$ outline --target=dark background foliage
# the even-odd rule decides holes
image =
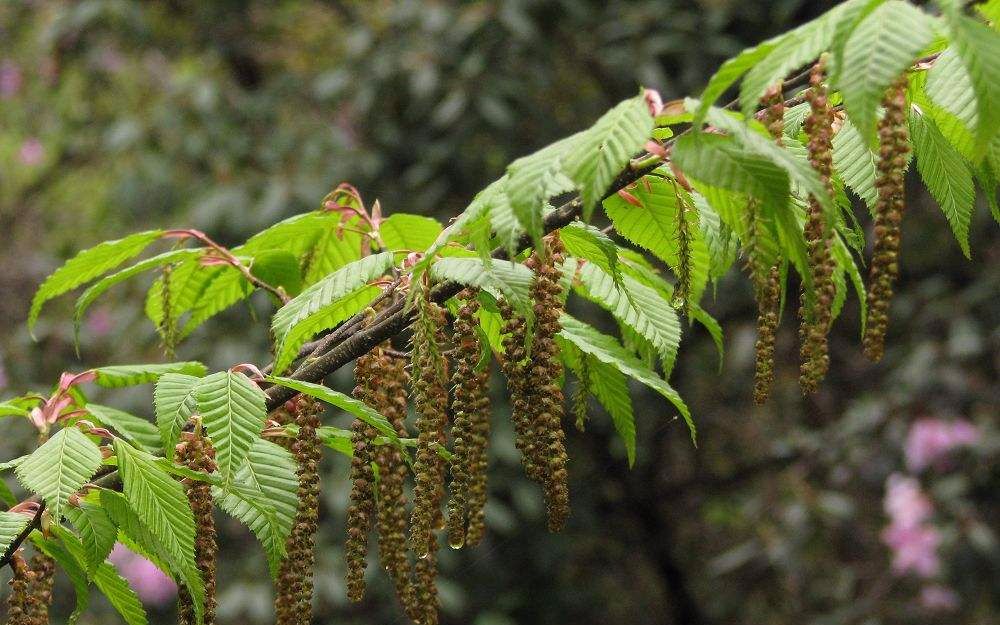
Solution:
[[[28,300],[39,281],[69,253],[150,226],[193,226],[231,244],[284,217],[316,207],[327,191],[345,179],[388,209],[451,218],[512,159],[586,126],[611,105],[648,85],[673,98],[696,93],[724,58],[820,13],[834,3],[801,0],[599,1],[368,2],[39,0],[0,3],[0,60],[9,82],[0,93],[0,396],[47,387],[63,369],[163,358],[143,312],[141,285],[118,287],[85,321],[80,361],[73,353],[69,298],[52,305],[31,342],[24,327]],[[779,337],[776,393],[768,406],[750,407],[754,306],[745,277],[730,273],[707,304],[727,331],[722,370],[710,339],[699,329],[688,329],[673,382],[694,410],[700,432],[697,450],[661,398],[633,388],[639,433],[638,463],[630,470],[608,419],[595,405],[585,434],[570,432],[573,515],[563,535],[546,533],[539,493],[521,476],[507,423],[504,386],[498,378],[488,540],[481,547],[442,555],[443,622],[485,625],[544,623],[991,623],[1000,611],[1000,510],[995,419],[1000,399],[1000,238],[985,209],[973,220],[973,261],[964,260],[935,204],[914,184],[904,230],[903,273],[884,362],[873,366],[860,357],[857,303],[849,303],[833,334],[831,375],[818,394],[804,400],[798,392],[794,309],[790,304]],[[920,602],[917,580],[893,575],[880,533],[887,522],[881,506],[888,474],[906,471],[901,448],[910,422],[922,417],[969,419],[985,433],[978,446],[919,476],[935,503],[944,568],[938,581],[959,593],[957,612],[934,612]],[[341,553],[347,462],[331,453],[326,468],[317,586],[316,622],[403,623],[385,578],[371,567],[369,599],[353,607],[345,601]],[[270,622],[270,589],[261,552],[243,529],[222,517],[221,616],[224,622]],[[264,298],[208,323],[177,354],[217,366],[268,361]],[[32,443],[26,424],[0,422],[2,458],[13,457]],[[147,390],[108,399],[141,414],[150,413]],[[83,622],[107,622],[115,617],[100,603]],[[342,370],[331,383],[348,389],[351,372]],[[173,620],[170,606],[152,614],[160,623]],[[56,615],[69,614],[64,595]]]

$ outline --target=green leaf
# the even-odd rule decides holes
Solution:
[[[604,204],[605,210],[618,233],[634,244],[647,249],[664,262],[679,276],[682,272],[679,239],[679,212],[677,192],[684,194],[683,189],[675,188],[672,183],[660,177],[651,175],[644,178],[627,190],[640,204],[634,206],[619,195],[608,198]],[[709,251],[702,236],[697,212],[688,200],[688,207],[684,213],[690,240],[690,260],[688,268],[690,272],[690,303],[697,303],[705,289],[709,273]]]
[[[618,246],[607,234],[595,227],[581,222],[575,222],[558,230],[560,238],[571,256],[594,263],[618,282],[621,277],[621,272],[618,266]]]
[[[847,112],[863,138],[870,146],[875,143],[876,111],[888,88],[917,58],[921,51],[934,40],[934,19],[915,7],[901,0],[888,0],[865,17],[850,35],[845,44],[842,69],[837,86],[843,95]]]
[[[402,213],[396,213],[385,219],[379,226],[379,231],[382,241],[388,250],[405,252],[412,251],[421,252],[433,245],[442,232],[442,226],[437,220],[426,216]]]
[[[100,386],[112,388],[154,383],[162,376],[169,373],[185,374],[199,377],[204,376],[207,370],[202,363],[194,361],[172,363],[110,366],[97,368],[93,370],[97,375],[96,382]]]
[[[696,307],[692,314],[692,318],[703,326],[708,331],[714,342],[719,356],[719,370],[721,373],[724,363],[724,348],[723,331],[721,326],[716,319],[709,314],[700,307]]]
[[[98,568],[94,576],[94,582],[97,587],[128,625],[147,625],[147,617],[143,606],[138,596],[127,581],[118,573],[113,566],[107,563],[102,563]]]
[[[783,206],[787,203],[790,191],[789,174],[770,160],[748,152],[738,144],[733,137],[702,133],[684,135],[676,143],[672,152],[673,161],[684,171],[685,175],[709,185],[756,197],[773,206]]]
[[[615,428],[624,443],[630,469],[634,465],[636,453],[636,431],[631,399],[629,393],[627,377],[618,369],[596,358],[590,357],[588,361],[587,370],[589,374],[590,390],[611,417]]]
[[[580,198],[583,204],[583,220],[589,221],[592,210],[605,195],[613,182],[628,165],[630,160],[641,150],[651,135],[654,123],[642,93],[618,104],[603,116],[573,144],[573,149],[563,157],[564,171],[576,184],[580,191]]]
[[[698,225],[708,253],[709,261],[709,278],[716,280],[726,274],[735,261],[739,250],[738,242],[732,229],[723,222],[719,214],[715,208],[704,195],[698,192],[692,192],[690,196],[698,218]]]
[[[131,235],[122,239],[104,242],[96,246],[80,252],[48,277],[39,288],[32,301],[28,319],[29,331],[32,331],[44,304],[48,301],[111,270],[142,252],[148,245],[161,236],[162,230],[152,230]]]
[[[832,140],[832,147],[834,171],[838,173],[846,186],[865,202],[871,212],[873,211],[877,197],[875,186],[876,173],[876,157],[850,120],[845,119],[841,127]]]
[[[927,97],[936,105],[955,116],[969,129],[975,129],[978,124],[978,107],[976,93],[971,77],[954,45],[942,52],[926,74],[925,92]]]
[[[343,229],[337,225],[330,225],[326,231],[321,234],[313,248],[305,253],[305,257],[308,261],[304,273],[304,285],[309,286],[324,278],[331,273],[361,258],[362,247],[370,247],[368,239],[359,232]]]
[[[29,515],[14,512],[0,511],[0,553],[5,555],[13,542],[30,523],[33,517]]]
[[[356,298],[360,289],[385,272],[393,264],[393,253],[383,252],[351,263],[309,287],[278,310],[272,320],[272,330],[275,336],[276,352],[275,372],[281,372],[293,360],[300,347],[308,338],[298,326],[302,324],[312,332],[318,331],[313,322],[318,318],[328,319],[332,309],[338,309],[339,300],[350,295]]]
[[[265,393],[243,374],[224,371],[210,375],[202,380],[195,392],[199,412],[206,431],[216,452],[216,463],[220,473],[228,484],[245,460],[253,443],[260,436],[267,414]]]
[[[557,336],[560,343],[568,343],[603,363],[613,366],[625,375],[646,385],[668,399],[680,413],[689,427],[692,441],[696,441],[696,429],[688,408],[677,392],[665,381],[642,363],[632,354],[618,343],[616,339],[601,332],[567,314],[563,314],[560,318],[562,329]]]
[[[912,139],[918,170],[928,189],[938,203],[946,217],[965,256],[970,259],[969,239],[969,227],[975,202],[975,193],[972,174],[961,155],[949,144],[932,120],[917,114],[909,116]]]
[[[197,614],[202,614],[204,593],[202,580],[194,558],[195,525],[192,512],[182,486],[156,464],[153,457],[116,439],[113,444],[123,484],[123,493],[131,510],[159,544],[192,596]],[[141,545],[147,549],[151,546]]]
[[[394,441],[398,441],[398,436],[393,426],[378,412],[363,402],[352,397],[334,390],[322,385],[278,376],[267,376],[266,381],[292,389],[333,405],[349,413],[374,428],[383,435]]]
[[[531,305],[529,293],[534,276],[533,271],[521,264],[504,260],[494,260],[488,265],[478,258],[442,258],[432,265],[431,274],[438,281],[453,281],[464,285],[477,287],[488,291],[495,297],[504,296],[517,310],[524,311],[530,309]]]
[[[180,330],[178,340],[186,338],[198,327],[207,320],[236,303],[248,297],[255,289],[240,271],[230,265],[214,267],[192,275],[191,282],[202,284],[191,303],[191,314]]]
[[[256,439],[251,449],[246,462],[236,474],[235,483],[251,489],[273,510],[270,516],[262,512],[260,507],[248,499],[243,492],[225,492],[217,487],[213,487],[213,494],[220,507],[248,526],[261,542],[267,554],[272,576],[276,576],[278,567],[285,551],[285,540],[291,531],[298,504],[297,492],[298,482],[294,457],[281,446],[263,439]]]
[[[517,159],[508,166],[504,191],[509,200],[510,209],[520,228],[531,236],[536,245],[543,234],[542,221],[543,211],[551,197],[564,193],[576,190],[577,184],[565,174],[562,160],[577,150],[590,149],[589,145],[582,145],[586,133],[578,133],[548,146],[528,156]]]
[[[781,81],[792,71],[819,57],[821,53],[830,49],[839,24],[845,19],[850,20],[862,10],[869,0],[850,0],[835,7],[818,18],[799,27],[782,36],[772,51],[749,71],[743,80],[740,91],[740,101],[743,114],[748,118],[752,115],[765,91],[771,86]]]
[[[59,520],[70,496],[76,492],[91,479],[101,465],[102,457],[98,446],[89,438],[75,427],[68,427],[60,430],[16,467],[15,472],[22,485],[42,498],[53,518]]]
[[[709,109],[727,89],[749,70],[769,55],[781,40],[781,36],[769,40],[743,51],[738,55],[724,62],[711,78],[699,98],[699,104],[695,110],[692,124],[695,129],[700,128]]]
[[[621,286],[617,285],[610,276],[597,266],[588,263],[579,268],[577,274],[581,288],[588,297],[610,312],[615,318],[638,333],[650,342],[663,362],[664,370],[669,372],[674,362],[681,337],[681,329],[676,310],[654,289],[641,283],[630,276],[625,276]]]
[[[974,18],[963,15],[961,10],[963,4],[950,0],[941,3],[952,43],[968,72],[976,98],[978,117],[976,127],[975,158],[977,162],[983,158],[990,143],[1000,130],[1000,109],[997,105],[1000,100],[1000,64],[996,63],[1000,55],[1000,34]]]
[[[154,410],[156,418],[156,422],[165,456],[169,459],[173,458],[176,445],[179,439],[181,429],[191,416],[197,409],[197,399],[195,395],[196,388],[201,381],[199,377],[177,373],[167,373],[160,377],[156,384],[154,391]]]
[[[78,343],[79,330],[86,311],[92,303],[110,288],[136,275],[155,268],[182,261],[198,256],[203,252],[199,250],[182,249],[170,251],[139,262],[127,268],[107,276],[90,286],[77,300],[74,315],[74,340]]]
[[[103,425],[111,428],[131,443],[150,453],[160,452],[161,440],[158,428],[152,423],[146,420],[115,408],[93,403],[88,403],[85,409]]]
[[[282,288],[287,295],[293,297],[299,294],[304,286],[298,258],[290,252],[283,250],[268,250],[254,256],[249,266],[251,274],[266,284],[276,288]]]
[[[117,529],[103,508],[89,501],[83,500],[79,507],[71,507],[67,509],[67,516],[80,533],[83,548],[80,562],[85,564],[88,577],[92,577],[101,564],[105,561],[111,552],[117,539]]]

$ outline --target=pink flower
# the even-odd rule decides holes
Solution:
[[[157,606],[165,605],[175,598],[177,591],[177,587],[173,580],[165,574],[150,561],[128,549],[123,544],[117,543],[110,556],[111,561],[143,602]]]
[[[941,540],[940,533],[929,521],[933,511],[933,504],[921,490],[919,484],[915,478],[894,474],[888,477],[884,504],[884,508],[890,519],[889,525],[883,530],[882,540],[893,552],[892,569],[898,575],[913,574],[923,578],[936,576],[940,569],[938,550]]]
[[[29,166],[35,166],[40,164],[43,160],[45,156],[45,149],[41,142],[36,137],[32,137],[25,140],[22,144],[19,151],[19,158],[22,164]]]
[[[892,569],[898,575],[911,573],[919,577],[926,578],[934,577],[940,570],[940,560],[937,552],[941,539],[938,529],[931,525],[925,525],[914,527],[908,527],[892,524],[883,531],[882,539],[893,551]]]
[[[6,59],[0,62],[0,98],[5,99],[11,99],[19,93],[23,83],[22,74],[19,66],[13,61]]]
[[[934,418],[923,418],[918,420],[911,426],[904,448],[908,468],[912,471],[919,472],[933,465],[940,465],[955,448],[976,444],[981,437],[978,428],[966,420],[946,421]]]
[[[934,584],[923,587],[919,599],[921,606],[928,610],[937,611],[954,611],[960,606],[960,599],[957,593],[953,590],[945,586]]]
[[[95,337],[102,337],[108,335],[114,328],[113,318],[109,309],[106,305],[94,309],[87,319],[86,325],[88,333]]]

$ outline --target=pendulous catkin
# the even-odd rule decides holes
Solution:
[[[767,401],[774,380],[774,355],[776,334],[780,313],[780,267],[777,263],[766,270],[757,269],[758,276],[753,280],[758,308],[757,323],[757,339],[755,345],[755,372],[753,398],[755,404],[762,405]],[[783,134],[785,105],[783,101],[780,83],[767,91],[762,101],[764,107],[764,122],[777,143],[781,146]],[[752,218],[751,228],[760,228],[759,215],[756,219]],[[752,200],[750,209],[759,211],[760,206]],[[754,276],[753,263],[751,262],[751,275]]]
[[[415,323],[411,353],[411,369],[413,393],[417,414],[418,443],[414,465],[415,483],[413,494],[414,503],[411,517],[409,543],[410,548],[418,559],[426,558],[437,544],[432,531],[443,526],[441,504],[444,494],[444,461],[437,451],[445,444],[448,399],[447,382],[448,378],[447,363],[441,348],[444,340],[445,314],[441,307],[427,299],[425,292],[418,296],[418,317]]]
[[[392,445],[380,445],[374,454],[380,472],[378,506],[376,524],[381,563],[391,578],[398,598],[405,609],[413,604],[413,592],[406,541],[407,519],[407,500],[404,489],[408,469],[400,450]],[[378,379],[376,385],[375,402],[378,410],[392,425],[398,436],[404,438],[408,436],[406,424],[409,377],[403,359],[391,357],[384,349],[379,349]],[[383,348],[391,347],[387,342]]]
[[[298,507],[292,530],[286,542],[286,555],[280,566],[276,587],[275,608],[277,625],[308,625],[311,621],[311,609],[313,589],[313,573],[315,558],[315,536],[317,528],[319,507],[319,476],[318,467],[321,456],[320,443],[315,431],[320,425],[319,416],[323,407],[315,400],[302,394],[285,404],[284,411],[298,427],[298,432],[290,447],[298,466]]]
[[[807,393],[815,391],[828,370],[829,362],[827,337],[831,322],[831,307],[836,292],[832,277],[835,266],[831,251],[834,231],[818,197],[810,196],[808,205],[804,235],[807,245],[812,286],[812,293],[802,291],[800,308],[800,334],[801,344],[800,387]],[[829,102],[827,89],[823,82],[825,61],[822,57],[810,72],[810,87],[806,92],[806,98],[810,105],[810,114],[805,120],[804,129],[809,139],[807,150],[810,164],[821,180],[828,198],[832,198],[832,157],[833,113]]]
[[[458,296],[463,303],[458,311],[454,325],[454,341],[457,351],[456,366],[452,379],[454,394],[452,406],[453,419],[453,451],[451,492],[448,507],[447,531],[449,544],[452,548],[460,548],[469,541],[470,532],[475,544],[482,538],[482,507],[485,503],[486,438],[489,428],[488,370],[477,371],[482,349],[477,328],[478,324],[476,316],[479,306],[475,292],[467,290]]]
[[[567,458],[562,420],[564,414],[563,395],[560,384],[563,371],[555,336],[561,329],[559,321],[563,308],[560,266],[566,252],[556,232],[545,238],[545,244],[526,261],[525,265],[534,270],[536,275],[530,290],[534,314],[534,334],[532,338],[530,359],[526,347],[527,322],[506,305],[501,305],[501,312],[506,317],[504,345],[506,357],[504,366],[512,403],[512,418],[518,445],[527,476],[541,484],[544,490],[549,531],[560,531],[569,513]]]
[[[438,609],[438,595],[436,585],[437,571],[437,539],[435,535],[431,534],[428,550],[425,556],[417,559],[414,571],[414,601],[408,615],[417,625],[437,625],[439,620]]]
[[[883,357],[885,335],[888,323],[888,313],[893,293],[893,284],[898,274],[902,215],[905,208],[905,196],[904,179],[909,149],[909,136],[906,121],[906,93],[907,79],[904,74],[890,87],[883,102],[885,113],[877,125],[880,144],[876,183],[878,194],[875,210],[874,249],[867,290],[868,316],[863,341],[863,351],[870,360],[877,362]]]
[[[217,550],[216,531],[212,514],[213,506],[210,483],[185,478],[183,481],[196,524],[195,560],[204,585],[204,603],[203,624],[210,625],[215,624],[216,602],[216,576]],[[196,425],[196,431],[182,433],[182,437],[177,449],[177,461],[195,471],[210,474],[216,470],[214,451],[210,443],[198,430]],[[187,589],[181,587],[178,592],[178,603],[179,623],[186,625],[193,625],[196,621],[193,601]]]
[[[351,491],[346,523],[347,533],[345,544],[346,576],[347,596],[350,601],[357,602],[363,598],[365,589],[364,578],[369,535],[375,521],[374,476],[372,468],[373,456],[372,451],[375,429],[356,418],[352,424],[352,456],[350,473]],[[379,350],[375,349],[356,360],[354,396],[371,406],[377,407],[374,390],[377,385]]]
[[[10,564],[12,571],[12,577],[9,582],[10,593],[7,599],[7,616],[6,625],[34,625],[31,619],[31,607],[29,591],[35,576],[29,567],[27,562],[20,551],[16,551],[11,557]]]

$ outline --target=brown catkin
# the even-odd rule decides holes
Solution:
[[[380,561],[393,582],[397,596],[406,610],[413,604],[413,591],[406,542],[407,518],[407,501],[404,486],[408,470],[401,451],[393,445],[380,445],[376,451],[375,458],[380,471],[377,523]],[[390,423],[400,437],[407,437],[408,433],[405,425],[409,379],[404,360],[392,357],[382,349],[379,364],[379,376],[375,400],[381,413]]]
[[[432,533],[426,555],[417,560],[414,570],[414,603],[408,615],[417,625],[438,625],[438,597],[436,585],[437,571],[437,538]]]
[[[801,347],[800,386],[804,392],[814,392],[829,368],[828,344],[827,337],[832,319],[831,308],[836,293],[832,277],[836,266],[831,253],[834,230],[819,198],[811,196],[808,204],[804,234],[808,249],[812,291],[802,293],[800,308],[800,329]],[[821,180],[828,199],[833,197],[832,174],[832,157],[833,113],[829,102],[827,89],[823,82],[825,61],[821,59],[812,69],[810,76],[810,87],[806,92],[806,98],[810,105],[810,114],[804,122],[804,129],[809,139],[807,150],[810,164]]]
[[[29,567],[34,576],[29,593],[28,622],[34,625],[49,625],[49,611],[53,597],[52,592],[54,584],[55,562],[52,557],[44,553],[38,552],[31,559]]]
[[[413,494],[414,502],[410,525],[409,546],[418,559],[426,558],[437,544],[432,532],[444,524],[440,505],[444,495],[444,461],[437,451],[446,443],[444,431],[447,421],[448,387],[447,363],[441,349],[444,338],[445,314],[442,308],[428,299],[424,293],[418,296],[418,317],[415,324],[411,352],[411,368],[413,395],[417,412],[418,443],[414,465],[415,483]]]
[[[185,478],[183,482],[196,524],[195,559],[204,585],[204,603],[203,624],[214,625],[217,602],[216,595],[216,572],[217,550],[216,531],[214,523],[211,487],[208,483]],[[177,461],[195,471],[208,474],[215,471],[214,451],[209,441],[198,432],[184,432],[177,451]],[[178,591],[179,623],[186,625],[193,625],[196,621],[193,601],[187,589],[182,587]]]
[[[461,548],[467,541],[467,526],[472,520],[473,504],[485,504],[479,493],[474,494],[473,489],[482,488],[485,492],[485,476],[480,476],[480,469],[485,468],[486,441],[479,430],[484,422],[487,433],[489,425],[488,371],[477,371],[482,351],[476,315],[479,307],[475,292],[466,289],[458,298],[464,302],[458,311],[454,325],[454,341],[457,349],[456,366],[452,379],[454,394],[452,412],[454,416],[451,497],[449,501],[447,529],[449,545],[453,548]],[[475,537],[480,540],[482,533],[481,528],[477,528]],[[481,523],[481,514],[476,510],[477,522]]]
[[[503,363],[503,372],[506,378],[511,407],[511,416],[515,437],[515,446],[521,453],[523,467],[528,478],[537,481],[541,481],[542,473],[537,444],[531,433],[531,395],[532,384],[528,377],[527,351],[526,347],[528,326],[524,317],[514,311],[513,307],[505,300],[500,300],[499,305],[501,314],[505,321],[503,329],[503,344],[505,356]]]
[[[295,519],[291,532],[286,542],[286,555],[279,568],[275,601],[276,625],[306,625],[311,622],[311,609],[313,589],[313,573],[315,558],[315,536],[318,522],[319,502],[319,462],[321,457],[320,442],[315,431],[320,426],[319,416],[323,407],[315,400],[302,394],[285,404],[285,409],[298,427],[297,436],[290,446],[297,463],[298,486],[297,493],[299,502]]]
[[[900,228],[905,205],[904,181],[909,149],[909,136],[906,121],[906,93],[907,79],[904,74],[891,86],[882,102],[886,112],[877,125],[880,144],[876,183],[878,194],[875,210],[874,249],[867,290],[868,314],[863,341],[863,349],[866,356],[874,362],[881,360],[884,350],[885,335],[888,323],[888,313],[893,293],[893,284],[899,272]]]
[[[758,307],[757,324],[757,339],[755,345],[755,374],[753,396],[754,404],[763,405],[769,397],[774,377],[774,354],[776,334],[780,313],[780,265],[776,263],[763,273],[754,280],[756,298]],[[784,104],[779,83],[768,90],[762,100],[765,107],[763,120],[776,142],[781,146],[784,127]],[[759,205],[754,204],[749,208],[759,211]],[[759,227],[759,218],[750,227]]]
[[[350,601],[357,602],[363,598],[365,589],[364,578],[369,535],[373,526],[375,517],[373,458],[372,449],[374,443],[375,429],[356,418],[352,424],[352,456],[350,473],[351,489],[346,523],[347,533],[345,544],[346,576],[347,596]],[[354,396],[371,406],[378,408],[375,397],[377,383],[379,354],[377,349],[358,358],[356,362]]]
[[[30,619],[31,607],[29,591],[35,576],[31,571],[25,559],[20,551],[16,551],[11,555],[10,566],[12,570],[12,577],[9,582],[10,594],[7,599],[7,625],[34,625]]]

